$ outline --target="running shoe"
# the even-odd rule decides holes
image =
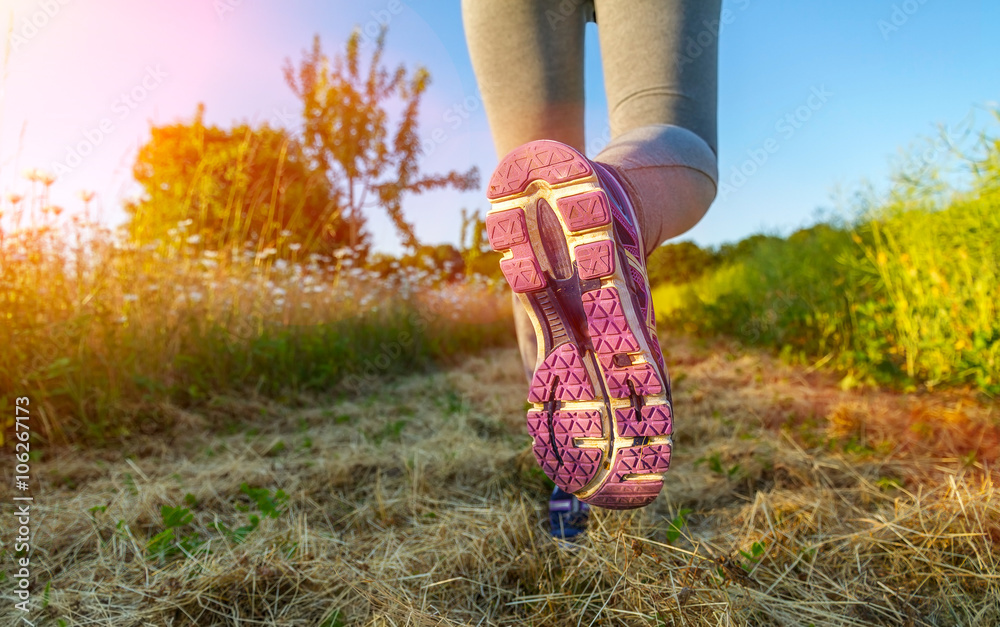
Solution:
[[[506,155],[492,175],[487,194],[491,207],[485,222],[491,248],[503,254],[499,266],[535,327],[539,352],[528,396],[527,427],[534,441],[533,451],[544,472],[562,489],[588,504],[613,509],[637,508],[650,504],[661,490],[671,454],[672,412],[670,386],[657,335],[638,222],[628,195],[613,168],[590,160],[574,149],[556,141],[542,140],[525,144]]]

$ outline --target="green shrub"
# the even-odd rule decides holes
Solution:
[[[718,260],[710,270],[681,285],[663,283],[654,289],[653,300],[661,323],[699,333],[726,333],[746,343],[775,347],[796,361],[831,364],[845,374],[845,383],[861,381],[907,385],[971,385],[990,394],[1000,392],[1000,313],[996,304],[1000,273],[1000,141],[983,140],[981,155],[964,163],[969,189],[958,189],[921,163],[919,170],[903,169],[895,176],[889,193],[875,201],[867,200],[864,213],[850,225],[818,224],[783,238],[758,235],[704,257]]]

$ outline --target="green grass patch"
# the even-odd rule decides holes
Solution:
[[[458,356],[513,341],[509,298],[498,283],[480,279],[452,280],[419,268],[402,267],[387,277],[348,259],[314,255],[297,260],[293,243],[283,250],[237,247],[222,251],[202,249],[197,238],[185,236],[183,221],[176,226],[173,240],[149,247],[130,243],[96,225],[77,222],[43,224],[5,234],[0,223],[0,342],[6,349],[0,368],[0,404],[30,392],[34,435],[62,442],[100,443],[167,426],[166,404],[201,407],[220,394],[251,394],[284,401],[303,393],[361,393],[390,377],[414,373],[454,361]],[[0,435],[9,437],[13,427],[12,414],[0,423]]]

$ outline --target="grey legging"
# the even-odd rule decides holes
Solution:
[[[721,0],[462,0],[462,10],[468,46],[497,151],[500,158],[521,144],[538,139],[554,139],[584,151],[584,28],[596,14],[610,120],[610,143],[593,159],[613,166],[622,174],[636,208],[647,254],[662,242],[691,228],[705,214],[717,190],[717,49]],[[526,372],[530,379],[537,354],[533,329],[521,307],[514,303],[515,319]]]

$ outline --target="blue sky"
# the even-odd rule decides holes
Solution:
[[[95,190],[109,223],[122,221],[121,200],[134,192],[129,167],[150,126],[190,118],[199,101],[206,103],[208,121],[225,126],[242,120],[294,125],[298,107],[280,72],[286,58],[297,60],[318,32],[328,52],[338,52],[353,26],[374,28],[377,18],[389,19],[389,62],[427,66],[433,79],[420,116],[424,137],[443,131],[422,164],[427,172],[479,166],[483,186],[497,162],[465,45],[458,0],[403,0],[395,14],[392,0],[266,2],[262,0],[179,0],[155,4],[113,0],[13,0],[0,22],[13,24],[0,108],[0,185],[4,194],[28,189],[20,173],[29,166],[50,169],[105,124],[99,139],[53,187],[53,200],[71,211],[79,209],[78,189]],[[972,113],[979,127],[990,117],[981,107],[996,105],[1000,80],[1000,3],[972,0],[847,0],[840,2],[757,0],[724,0],[733,18],[720,35],[719,157],[722,183],[729,183],[701,223],[682,237],[709,246],[764,230],[784,233],[812,222],[817,208],[831,207],[834,189],[856,189],[862,180],[885,181],[891,158],[919,137],[934,134],[936,125],[962,126]],[[458,240],[460,208],[486,210],[483,193],[438,192],[410,198],[403,207],[421,239],[432,243]],[[596,26],[588,26],[586,68],[588,150],[596,152],[606,140],[607,121]],[[378,249],[397,251],[399,244],[387,220],[375,211],[369,219]]]

